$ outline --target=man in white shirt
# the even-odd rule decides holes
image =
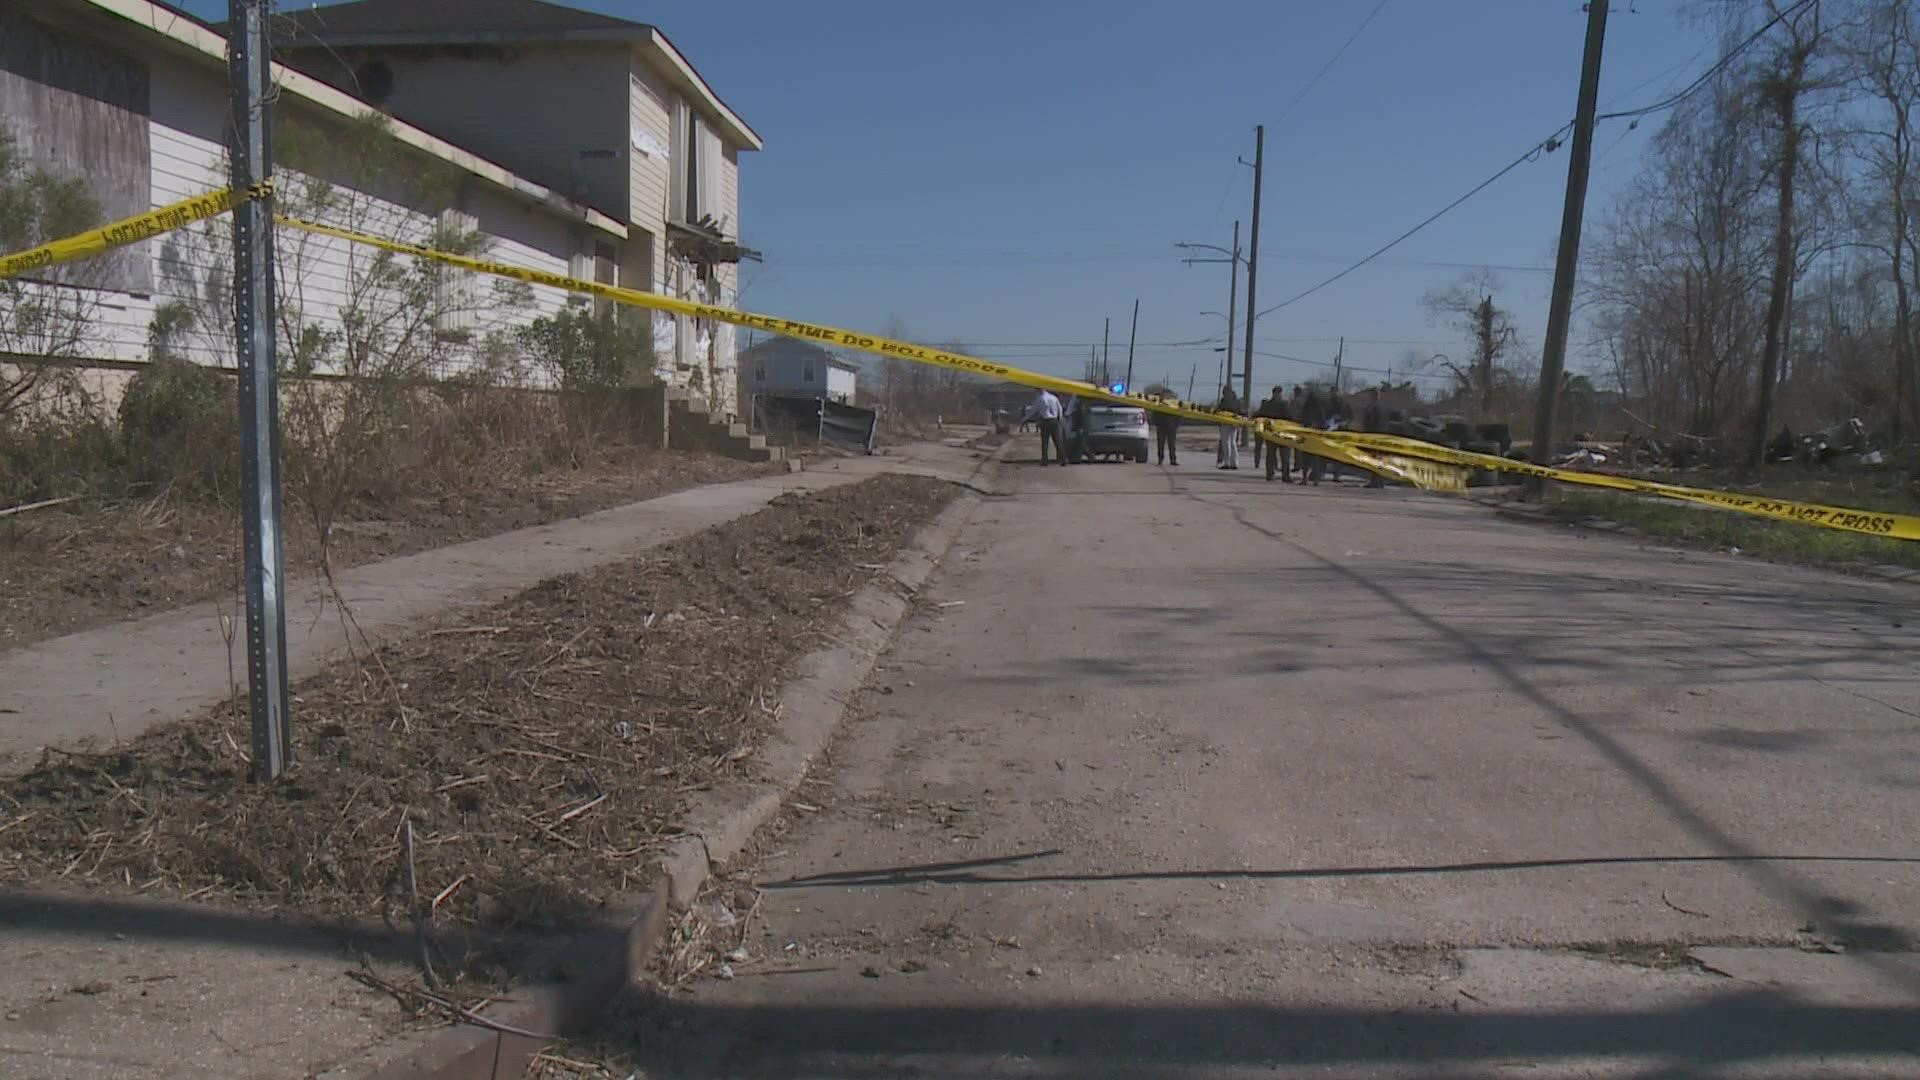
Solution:
[[[1030,420],[1037,424],[1041,438],[1041,449],[1040,462],[1043,467],[1048,464],[1048,448],[1050,442],[1062,466],[1067,464],[1061,430],[1063,409],[1059,398],[1049,391],[1042,388],[1023,414],[1023,423]]]

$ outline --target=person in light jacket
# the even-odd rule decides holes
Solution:
[[[1238,470],[1238,427],[1222,423],[1219,427],[1219,439],[1216,469]],[[1230,386],[1224,389],[1219,402],[1218,411],[1238,415],[1241,410],[1239,401]]]
[[[1023,413],[1022,423],[1030,421],[1037,425],[1041,438],[1040,451],[1040,463],[1043,467],[1049,463],[1048,453],[1049,443],[1057,454],[1060,465],[1065,466],[1067,462],[1061,430],[1063,410],[1059,397],[1042,388]]]

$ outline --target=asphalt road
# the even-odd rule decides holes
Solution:
[[[701,979],[630,1022],[632,1046],[649,1076],[1920,1076],[1920,594],[1891,585],[1499,519],[1465,501],[1345,484],[1306,489],[1216,470],[1191,450],[1187,467],[1006,465],[997,482],[1013,495],[983,501],[814,781],[746,875],[764,890],[731,980]]]

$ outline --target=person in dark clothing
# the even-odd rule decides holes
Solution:
[[[1328,414],[1326,403],[1321,398],[1317,390],[1308,390],[1295,420],[1304,426],[1316,430],[1325,430]],[[1325,466],[1324,458],[1302,452],[1297,455],[1304,482],[1318,486]]]
[[[1219,427],[1219,444],[1217,453],[1216,469],[1238,470],[1238,426],[1222,424]],[[1224,389],[1219,402],[1218,411],[1238,415],[1241,411],[1241,404],[1230,386]]]
[[[1367,395],[1360,421],[1360,431],[1372,433],[1385,433],[1384,412],[1380,399],[1380,393],[1377,387],[1367,389]],[[1385,486],[1384,478],[1379,473],[1371,473],[1367,488],[1381,488]]]
[[[1155,412],[1150,417],[1155,436],[1157,463],[1177,467],[1178,463],[1177,450],[1177,437],[1181,421],[1179,416],[1167,413]]]
[[[1326,420],[1321,426],[1325,430],[1343,430],[1351,427],[1352,416],[1348,402],[1335,387],[1329,393]],[[1336,461],[1326,460],[1322,462],[1324,472],[1336,480],[1347,473],[1347,466]]]
[[[1263,440],[1257,440],[1255,445],[1257,453],[1263,450],[1266,457],[1266,479],[1271,482],[1277,469],[1281,472],[1285,482],[1292,483],[1292,448],[1275,443],[1269,443],[1262,447]],[[1273,420],[1289,421],[1293,419],[1292,411],[1281,387],[1277,386],[1272,389],[1270,397],[1262,402],[1255,413],[1255,417]]]

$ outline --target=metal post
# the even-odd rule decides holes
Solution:
[[[1245,350],[1243,370],[1243,414],[1251,416],[1251,381],[1255,324],[1257,316],[1256,298],[1257,254],[1260,225],[1261,198],[1264,158],[1264,125],[1256,125],[1256,153],[1255,157],[1251,230],[1247,260],[1248,292],[1248,314],[1245,331]]]
[[[1133,392],[1133,368],[1135,341],[1137,336],[1137,327],[1139,307],[1139,301],[1137,297],[1133,309],[1128,348],[1127,369],[1125,379],[1125,385],[1128,392]]]
[[[247,616],[246,627],[254,779],[269,782],[284,776],[291,759],[281,523],[280,441],[275,346],[272,200],[265,186],[271,183],[271,131],[268,101],[271,84],[270,0],[229,0],[229,41],[232,118],[232,185],[241,198],[233,211],[235,332],[242,467],[242,507]]]
[[[1564,365],[1590,161],[1604,33],[1608,12],[1608,0],[1589,0],[1585,45],[1574,132],[1570,152],[1568,176],[1546,334],[1542,356],[1541,381],[1533,434],[1533,459],[1537,464],[1551,464],[1557,404]],[[1542,482],[1534,481],[1536,492],[1545,486]]]

